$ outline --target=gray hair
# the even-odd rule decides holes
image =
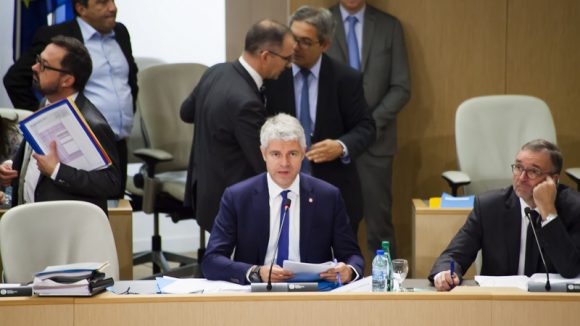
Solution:
[[[306,143],[304,131],[299,121],[293,116],[284,113],[280,113],[272,117],[268,118],[262,127],[260,133],[260,138],[261,146],[264,150],[269,145],[270,141],[274,140],[291,141],[295,140],[299,142],[300,146],[304,149],[306,148]]]
[[[559,148],[556,144],[550,142],[544,139],[535,139],[524,144],[521,148],[521,150],[527,150],[535,152],[547,151],[549,155],[554,169],[553,173],[560,174],[563,166],[563,157],[561,152]]]
[[[335,27],[335,21],[332,16],[331,12],[327,9],[322,7],[318,8],[310,6],[302,6],[291,15],[289,25],[291,26],[294,21],[305,22],[314,26],[317,30],[317,36],[320,43],[330,42],[333,38]]]

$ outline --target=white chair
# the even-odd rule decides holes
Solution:
[[[168,213],[174,221],[194,217],[191,209],[183,207],[186,183],[186,174],[193,135],[193,126],[181,121],[179,111],[182,103],[193,89],[207,68],[203,65],[192,63],[156,65],[140,72],[139,83],[140,89],[138,101],[148,148],[136,150],[133,154],[145,162],[144,167],[132,180],[128,180],[126,188],[132,198],[141,197],[143,212],[154,214],[154,231],[151,251],[134,255],[134,265],[152,262],[154,275],[160,272],[167,274],[170,269],[168,261],[179,263],[184,273],[189,273],[191,266],[196,274],[197,261],[189,257],[163,251],[159,227],[159,213]],[[205,249],[205,231],[200,229],[200,246],[197,257],[202,257]]]
[[[13,108],[0,108],[0,117],[18,122],[21,121],[33,113],[32,111]]]
[[[455,196],[459,187],[464,186],[464,194],[478,194],[485,191],[510,185],[512,178],[511,164],[513,164],[515,156],[523,144],[531,140],[541,138],[556,143],[556,133],[554,123],[549,109],[545,102],[535,97],[519,95],[495,95],[471,98],[465,101],[460,105],[456,113],[455,130],[456,147],[459,167],[460,171],[446,171],[442,175],[452,188],[452,192]]]
[[[80,201],[50,201],[46,202],[33,203],[17,206],[7,211],[0,220],[0,252],[2,257],[4,282],[17,283],[26,283],[32,281],[35,273],[51,265],[58,265],[81,262],[102,262],[107,261],[111,264],[104,272],[115,280],[119,280],[119,266],[115,244],[109,221],[103,211],[96,205]]]

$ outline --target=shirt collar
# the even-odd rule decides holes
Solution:
[[[364,18],[364,14],[366,9],[366,3],[359,11],[354,14],[352,14],[348,11],[341,5],[340,6],[339,5],[342,18],[342,21],[345,22],[347,17],[352,16],[356,17],[360,23],[361,22],[362,22]]]
[[[80,92],[75,92],[75,93],[67,97],[68,98],[73,102],[75,102],[77,97],[78,97],[79,93]],[[52,104],[48,99],[46,99],[45,106],[48,106]]]
[[[322,56],[321,54],[319,58],[317,61],[314,65],[314,66],[310,68],[310,71],[312,75],[313,75],[315,79],[318,79],[319,77],[321,65]],[[293,76],[296,77],[296,76],[300,71],[302,68],[293,63],[292,66]]]
[[[535,208],[531,208],[522,198],[518,197],[519,201],[520,201],[521,213],[522,218],[527,221],[527,218],[525,213],[525,209],[529,207],[530,209],[535,211],[539,213],[539,211]]]
[[[109,38],[108,37],[114,38],[115,34],[114,30],[107,34],[103,35],[102,35],[94,28],[80,17],[76,16],[78,17],[76,19],[79,25],[83,39],[85,41],[95,37]]]
[[[287,188],[282,188],[276,184],[269,173],[267,173],[267,181],[270,199],[276,198],[276,196],[279,196],[282,191],[285,190],[290,190],[290,192],[296,195],[299,195],[300,183],[300,174],[298,174],[292,184]]]
[[[244,56],[240,56],[239,61],[240,63],[244,68],[250,75],[256,84],[258,89],[262,88],[263,83],[263,79],[256,71],[243,57]]]

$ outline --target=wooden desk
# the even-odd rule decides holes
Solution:
[[[418,199],[413,199],[412,228],[412,258],[410,264],[412,278],[426,278],[428,275],[435,261],[447,246],[453,237],[464,223],[471,209],[457,208],[429,208],[425,201]],[[475,267],[474,264],[465,274],[464,278],[473,278]]]
[[[117,296],[107,293],[94,298],[8,298],[0,299],[0,316],[7,316],[11,326],[48,325],[98,326],[107,325],[142,326],[151,325],[349,325],[432,325],[456,326],[474,325],[478,326],[499,325],[529,326],[542,325],[577,325],[577,313],[580,309],[580,294],[564,293],[529,293],[516,289],[481,288],[475,287],[459,287],[449,293],[425,292],[405,293],[258,293],[187,295],[133,295]],[[42,313],[46,314],[40,323],[34,323]]]
[[[115,241],[119,263],[120,275],[121,280],[133,280],[133,245],[132,222],[132,208],[130,203],[128,200],[122,199],[116,208],[109,208],[109,219]]]
[[[109,220],[115,241],[119,263],[120,273],[120,280],[129,280],[133,279],[133,263],[132,259],[133,251],[132,224],[132,209],[129,201],[124,199],[119,201],[118,207],[114,208],[109,208]],[[0,210],[0,216],[7,210]],[[0,273],[2,270],[2,265],[0,260]]]

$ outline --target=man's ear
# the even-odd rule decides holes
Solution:
[[[75,83],[76,79],[73,75],[67,74],[66,74],[61,83],[62,88],[69,88],[73,87],[74,83]]]

